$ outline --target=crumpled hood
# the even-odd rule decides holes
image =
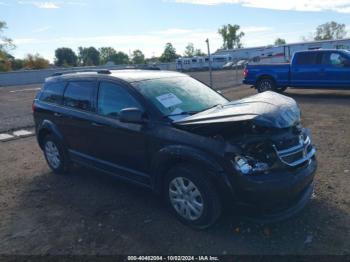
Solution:
[[[215,107],[188,117],[173,122],[174,124],[183,125],[212,124],[217,123],[230,122],[245,121],[249,120],[258,125],[267,127],[284,128],[289,127],[300,121],[300,110],[294,99],[288,97],[271,91],[267,91],[247,98],[230,102],[224,105]]]

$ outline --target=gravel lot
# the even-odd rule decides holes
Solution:
[[[318,152],[319,167],[317,172],[315,197],[303,212],[290,220],[267,226],[259,225],[237,220],[232,214],[227,214],[211,229],[204,231],[195,231],[179,223],[164,207],[161,200],[146,190],[123,183],[101,173],[83,168],[76,167],[70,176],[56,176],[51,173],[36,142],[35,137],[31,137],[0,143],[0,254],[217,254],[350,254],[350,110],[350,91],[316,90],[300,90],[289,90],[285,94],[297,100],[302,109],[303,124],[311,129]],[[0,88],[0,131],[9,130],[32,125],[31,102],[38,86]],[[238,86],[224,90],[224,94],[231,99],[236,99],[256,93],[247,86]]]

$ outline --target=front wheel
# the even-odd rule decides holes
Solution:
[[[206,228],[214,224],[221,214],[221,203],[219,195],[214,185],[207,174],[198,168],[188,165],[180,165],[171,169],[168,173],[165,185],[165,194],[166,200],[171,209],[180,221],[195,228],[202,229]]]

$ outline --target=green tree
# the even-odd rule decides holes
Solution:
[[[22,59],[12,59],[11,62],[11,66],[12,70],[20,70],[20,69],[24,68],[24,63],[26,62]]]
[[[185,47],[184,56],[189,57],[193,57],[195,54],[195,49],[193,43],[187,43],[189,44]]]
[[[89,48],[83,47],[79,47],[78,50],[78,60],[80,65],[87,66],[95,66],[100,64],[100,56],[99,52],[96,48],[92,47],[87,47]]]
[[[346,35],[347,33],[345,29],[345,24],[341,24],[333,21],[331,21],[318,26],[316,29],[314,40],[332,40],[343,39]]]
[[[5,51],[1,51],[0,49],[0,71],[10,71],[12,69],[11,62],[11,56]]]
[[[274,43],[276,45],[285,45],[286,44],[286,40],[281,38],[277,38]]]
[[[144,64],[145,62],[145,57],[143,53],[141,52],[143,51],[141,51],[137,49],[138,50],[134,50],[132,56],[132,60],[133,64]]]
[[[112,55],[110,60],[114,62],[116,65],[123,64],[129,64],[130,62],[129,56],[125,53],[120,51],[118,52],[113,55]]]
[[[55,65],[58,66],[77,66],[77,56],[74,51],[70,48],[63,47],[55,50]]]
[[[171,43],[167,43],[163,52],[160,58],[160,61],[163,62],[172,62],[177,58],[180,56],[176,54],[176,50]]]
[[[15,48],[15,44],[14,46],[12,39],[8,38],[5,36],[3,34],[4,29],[7,29],[7,25],[6,22],[2,21],[0,21],[0,51],[6,52],[10,50]]]
[[[0,21],[0,71],[7,71],[11,70],[11,59],[13,59],[13,57],[8,53],[10,50],[15,48],[15,46],[10,38],[5,37],[3,34],[4,29],[8,28],[7,27],[5,22],[4,21]]]
[[[200,50],[202,49],[195,49],[193,43],[188,43],[188,44],[185,48],[184,56],[189,57],[198,56],[202,56],[207,55]]]
[[[151,58],[146,58],[145,61],[146,63],[150,63],[150,64],[154,63],[158,63],[160,61],[159,58],[159,57],[152,56]]]
[[[102,64],[106,64],[108,62],[114,60],[112,59],[116,54],[117,53],[115,49],[111,47],[101,47],[100,49],[99,47],[100,59],[100,63]]]
[[[206,54],[205,53],[200,50],[202,49],[195,49],[194,55],[197,56],[205,56]]]
[[[236,25],[226,24],[228,25],[223,25],[222,27],[218,29],[218,33],[222,36],[223,42],[223,48],[227,49],[240,48],[242,47],[241,38],[245,35],[244,32],[239,32],[240,28],[240,26],[235,24]]]
[[[33,54],[29,54],[24,58],[23,63],[24,67],[27,69],[43,69],[49,67],[49,61],[45,59],[38,54],[32,55]]]

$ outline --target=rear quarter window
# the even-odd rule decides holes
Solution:
[[[44,102],[52,103],[57,104],[62,104],[63,98],[63,94],[66,83],[64,82],[50,82],[45,84],[43,90],[40,95],[40,97],[39,99]]]
[[[81,110],[89,111],[93,111],[93,99],[95,92],[96,86],[96,82],[94,81],[75,81],[73,82],[69,82],[66,88],[64,95],[64,105],[70,107]]]

